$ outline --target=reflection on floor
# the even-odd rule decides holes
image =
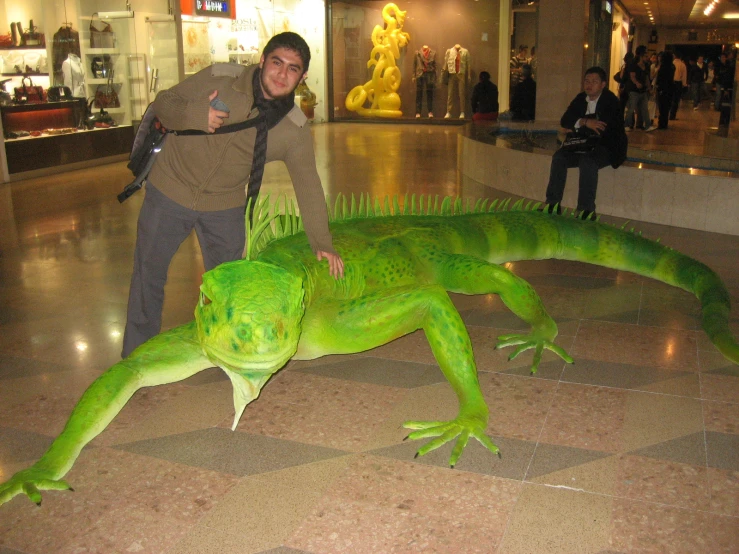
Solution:
[[[233,433],[231,385],[220,370],[211,369],[183,382],[139,391],[108,428],[84,450],[67,477],[77,492],[46,492],[41,508],[20,497],[0,507],[0,554],[96,552],[211,553],[581,552],[739,552],[739,380],[699,329],[699,304],[685,292],[630,274],[563,261],[513,263],[510,268],[532,284],[561,329],[557,342],[577,358],[574,367],[546,354],[538,375],[528,376],[529,353],[508,363],[507,352],[493,351],[496,336],[523,327],[495,297],[453,297],[472,337],[482,389],[492,412],[488,430],[503,451],[500,460],[472,441],[455,470],[447,468],[450,447],[414,460],[417,443],[404,440],[403,420],[454,417],[456,400],[420,332],[363,354],[291,363],[266,386]],[[129,177],[123,163],[2,186],[0,204],[0,481],[36,460],[62,428],[76,400],[93,379],[118,359],[141,193],[120,206],[114,197]],[[345,192],[496,195],[456,180],[457,127],[337,124],[315,127],[320,171],[328,193]],[[638,229],[705,262],[723,276],[736,306],[739,300],[739,238],[638,223]],[[190,320],[202,271],[197,243],[190,237],[172,263],[166,291],[165,327]],[[265,189],[273,194],[291,189],[284,169],[269,167]],[[736,307],[731,322],[735,337],[739,332]]]

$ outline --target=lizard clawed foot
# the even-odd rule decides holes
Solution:
[[[71,486],[64,480],[53,479],[50,471],[38,468],[32,467],[14,474],[7,482],[0,484],[0,505],[4,504],[17,495],[24,494],[32,501],[38,505],[41,505],[41,490],[73,490]]]
[[[485,425],[476,419],[460,416],[451,421],[409,421],[404,423],[403,427],[417,430],[409,434],[407,438],[414,440],[432,437],[436,437],[418,450],[416,456],[422,456],[457,438],[450,459],[450,467],[455,466],[468,442],[469,438],[473,437],[494,454],[499,454],[499,449],[485,433]]]
[[[500,349],[506,347],[519,345],[517,349],[509,355],[508,360],[513,360],[520,354],[525,351],[534,348],[535,350],[531,370],[532,374],[536,373],[545,348],[553,352],[562,358],[566,362],[571,364],[575,362],[567,353],[564,349],[558,346],[551,341],[532,334],[513,334],[503,335],[498,337],[499,342],[496,344],[495,349]]]

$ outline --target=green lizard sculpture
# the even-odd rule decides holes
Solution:
[[[695,293],[702,305],[703,328],[719,350],[731,361],[739,364],[739,347],[728,329],[729,294],[716,274],[703,264],[641,236],[596,222],[542,213],[533,205],[478,202],[473,208],[458,201],[407,198],[402,214],[397,198],[381,206],[362,196],[359,202],[338,198],[331,223],[335,246],[345,260],[345,279],[333,280],[313,255],[291,204],[281,214],[265,200],[254,209],[254,225],[247,223],[246,259],[222,265],[204,274],[194,322],[161,333],[105,372],[84,392],[63,431],[37,463],[0,485],[0,505],[22,492],[39,504],[42,490],[71,488],[63,479],[84,446],[105,428],[139,388],[180,381],[214,365],[223,369],[233,383],[235,428],[247,404],[256,398],[267,380],[291,359],[312,359],[329,354],[359,353],[423,328],[438,364],[459,398],[459,416],[448,422],[407,421],[411,439],[434,438],[418,450],[420,456],[456,438],[449,463],[454,466],[471,436],[495,454],[499,451],[485,432],[489,412],[479,386],[469,335],[447,293],[498,294],[509,309],[532,327],[529,333],[501,336],[496,347],[518,346],[508,359],[533,348],[532,372],[536,370],[546,348],[572,363],[572,359],[554,343],[558,328],[529,284],[498,264],[509,261],[551,258],[582,261],[648,276]]]

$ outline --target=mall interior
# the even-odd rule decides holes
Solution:
[[[686,291],[634,273],[575,261],[513,260],[503,266],[532,286],[559,329],[555,342],[575,359],[571,365],[547,350],[533,375],[531,350],[509,361],[510,349],[494,349],[499,336],[528,330],[497,296],[448,293],[470,336],[481,391],[490,410],[486,431],[501,451],[497,457],[471,439],[455,467],[449,468],[452,442],[418,458],[415,453],[428,439],[406,441],[408,420],[449,420],[457,417],[458,401],[421,329],[369,351],[287,362],[246,409],[233,431],[234,395],[227,373],[216,366],[178,382],[142,388],[80,453],[65,478],[73,490],[44,490],[38,507],[23,493],[0,505],[0,554],[96,553],[235,554],[411,553],[739,553],[739,373],[702,331],[700,302]],[[254,65],[269,37],[288,30],[302,34],[311,48],[311,67],[294,100],[309,121],[323,190],[332,203],[338,194],[398,199],[401,207],[413,196],[543,202],[551,159],[563,134],[559,118],[582,86],[583,70],[596,64],[606,71],[612,91],[624,56],[644,44],[649,54],[671,51],[712,61],[739,48],[739,7],[730,0],[399,0],[392,7],[384,0],[0,0],[0,57],[3,77],[0,206],[0,483],[36,462],[62,431],[79,398],[120,356],[139,215],[146,190],[119,204],[117,196],[133,177],[126,165],[142,115],[155,95],[214,63]],[[599,223],[631,229],[704,263],[722,279],[734,307],[727,326],[739,337],[739,128],[733,91],[716,102],[710,81],[695,105],[686,95],[666,130],[630,132],[626,163],[600,170],[597,199]],[[204,266],[194,233],[176,251],[165,288],[163,331],[188,323],[198,302]],[[532,67],[537,87],[535,120],[514,121],[505,117],[523,60]],[[471,90],[485,70],[499,89],[499,121],[472,122]],[[293,185],[284,163],[266,165],[261,195],[294,198]],[[422,88],[415,71],[425,46],[436,63],[435,77]],[[576,207],[578,171],[571,170],[562,206]],[[394,40],[378,63],[372,40]]]

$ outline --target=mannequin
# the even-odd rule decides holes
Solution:
[[[445,52],[444,69],[448,72],[449,76],[447,87],[447,112],[444,118],[450,118],[453,107],[454,92],[454,88],[457,87],[458,91],[460,113],[459,118],[464,120],[465,116],[464,112],[466,103],[466,87],[470,72],[470,58],[469,51],[458,44],[456,44]]]
[[[86,97],[85,87],[84,72],[81,62],[80,57],[73,53],[69,53],[66,60],[62,64],[63,84],[71,89],[73,97]]]
[[[436,76],[436,53],[427,45],[423,45],[421,49],[416,51],[414,59],[413,80],[416,84],[416,118],[420,118],[421,115],[424,91],[426,92],[427,101],[428,117],[433,119],[433,101]]]

